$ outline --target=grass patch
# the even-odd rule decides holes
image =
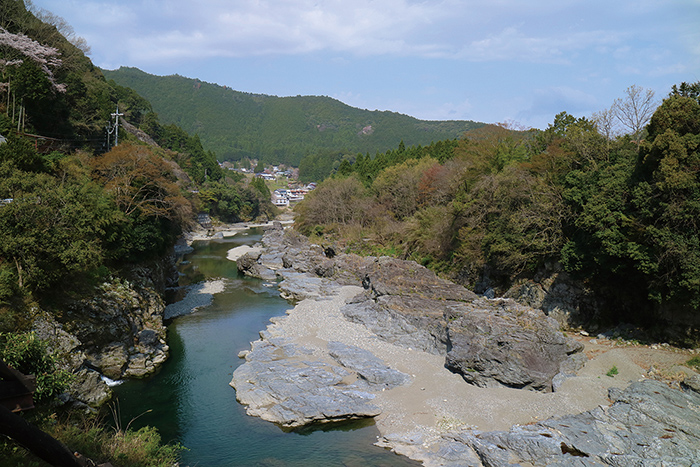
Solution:
[[[616,366],[613,366],[606,374],[606,376],[611,377],[613,377],[619,373],[619,372]]]
[[[696,370],[696,371],[700,371],[700,356],[696,356],[686,361],[686,365]]]
[[[171,467],[177,464],[180,454],[185,448],[178,444],[162,444],[160,435],[154,427],[145,427],[138,430],[128,430],[122,431],[104,427],[97,417],[72,416],[64,420],[57,420],[54,414],[42,420],[33,420],[34,424],[66,445],[69,449],[80,453],[98,464],[108,462],[120,467]],[[0,440],[0,453],[1,465],[9,467],[43,467],[49,465],[6,438]]]

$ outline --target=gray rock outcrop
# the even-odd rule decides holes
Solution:
[[[379,336],[393,343],[438,354],[446,354],[446,368],[462,375],[467,382],[483,387],[503,386],[545,391],[554,390],[553,380],[559,373],[571,373],[583,365],[586,357],[576,356],[584,346],[561,334],[557,321],[547,317],[540,311],[518,304],[511,300],[496,300],[478,299],[476,295],[460,286],[439,278],[430,271],[412,262],[386,258],[380,258],[362,269],[368,291],[343,308],[344,315],[352,321],[361,322]]]
[[[581,366],[584,359],[575,355],[583,348],[561,333],[555,320],[548,318],[540,311],[509,301],[493,301],[478,299],[477,295],[461,286],[440,278],[426,268],[414,262],[385,257],[374,258],[334,253],[328,256],[322,247],[312,244],[297,232],[275,228],[267,231],[263,237],[265,253],[240,257],[238,267],[241,272],[260,278],[268,278],[272,275],[285,279],[279,285],[282,297],[298,301],[308,297],[321,297],[332,294],[333,284],[362,285],[367,291],[356,297],[342,310],[347,319],[364,325],[382,339],[400,345],[446,356],[446,366],[471,383],[480,386],[505,386],[545,391],[556,389],[555,383]]]
[[[631,385],[623,391],[618,390],[611,394],[614,404],[578,414],[554,418],[533,425],[515,426],[508,431],[486,432],[467,430],[444,436],[440,443],[444,452],[452,451],[451,463],[440,457],[434,460],[444,466],[471,465],[499,466],[522,465],[549,466],[594,466],[603,465],[626,466],[691,466],[700,464],[700,413],[697,409],[700,405],[700,396],[697,392],[676,390],[661,382],[646,380]]]
[[[234,371],[231,385],[236,388],[237,399],[246,406],[247,413],[286,427],[297,427],[312,423],[320,423],[377,416],[381,410],[371,402],[375,396],[367,389],[392,386],[404,381],[401,375],[383,366],[379,360],[375,361],[353,349],[337,345],[331,350],[336,356],[336,361],[320,361],[311,357],[312,351],[282,338],[271,338],[254,342],[251,351],[245,355],[246,363]]]
[[[564,336],[558,329],[558,323],[538,310],[520,305],[511,300],[494,300],[481,299],[468,303],[461,303],[449,306],[445,314],[448,322],[447,329],[449,349],[446,359],[446,367],[462,375],[466,381],[481,387],[503,386],[547,391],[553,390],[553,378],[562,371],[572,372],[582,367],[586,359],[581,353],[583,345]]]
[[[103,381],[101,375],[113,380],[125,378],[140,378],[153,374],[168,357],[169,348],[166,343],[166,329],[163,323],[164,303],[160,295],[174,280],[168,258],[160,264],[138,267],[131,271],[132,280],[112,279],[98,287],[94,296],[69,302],[62,311],[53,315],[44,312],[35,320],[33,329],[39,338],[48,342],[55,355],[65,362],[65,368],[74,374],[74,380],[63,400],[96,408],[111,398],[111,391]]]

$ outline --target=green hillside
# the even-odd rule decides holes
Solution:
[[[459,138],[468,130],[480,127],[485,124],[471,121],[424,121],[402,114],[386,111],[371,111],[354,108],[329,97],[310,96],[280,97],[240,92],[226,87],[176,75],[162,77],[148,74],[136,68],[123,67],[115,71],[103,70],[105,77],[134,90],[149,101],[162,123],[178,125],[191,134],[197,133],[206,148],[215,152],[220,160],[239,160],[247,157],[256,158],[269,163],[286,163],[297,166],[304,155],[324,150],[343,151],[353,154],[382,152],[397,147],[402,139],[406,146],[429,144],[434,141]]]

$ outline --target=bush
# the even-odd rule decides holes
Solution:
[[[38,402],[45,401],[61,393],[66,389],[72,378],[72,374],[60,368],[57,357],[49,351],[48,343],[37,338],[33,332],[25,333],[0,333],[0,358],[17,370],[25,374],[32,374],[36,376],[37,388],[33,398]]]

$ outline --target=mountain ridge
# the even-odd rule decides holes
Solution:
[[[397,147],[402,140],[406,146],[429,144],[434,141],[459,138],[467,131],[486,124],[465,120],[429,121],[390,111],[357,109],[329,96],[277,96],[237,91],[229,87],[179,75],[155,76],[133,67],[121,67],[116,70],[102,70],[105,77],[122,86],[131,88],[148,100],[163,124],[175,123],[191,134],[197,133],[207,149],[214,151],[220,160],[258,159],[264,162],[297,165],[304,155],[326,151],[341,151],[349,154],[382,152]]]

